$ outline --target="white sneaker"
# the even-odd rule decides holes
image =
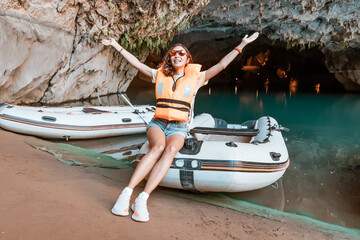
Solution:
[[[149,221],[149,214],[147,208],[147,199],[149,195],[145,193],[141,193],[136,199],[134,203],[135,204],[132,204],[131,208],[134,213],[133,212],[132,218],[133,220],[141,222],[145,222]]]
[[[128,216],[129,214],[130,198],[132,193],[132,189],[128,188],[125,188],[120,195],[117,200],[115,204],[111,210],[112,213],[116,215],[123,216]]]

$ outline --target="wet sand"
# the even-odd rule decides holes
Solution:
[[[179,197],[169,194],[160,188],[155,190],[148,202],[150,221],[146,223],[137,223],[129,217],[120,217],[112,215],[110,211],[120,191],[127,184],[123,179],[130,177],[131,171],[127,169],[107,170],[116,175],[122,175],[119,181],[93,173],[86,168],[78,166],[68,166],[58,161],[50,154],[33,148],[24,142],[34,137],[19,135],[0,129],[0,239],[150,239],[251,239],[255,240],[272,239],[280,240],[297,239],[350,239],[308,229],[294,221],[279,222]],[[137,188],[133,196],[133,200],[141,189]]]

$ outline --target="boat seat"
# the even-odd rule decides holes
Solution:
[[[190,130],[191,135],[192,134],[196,133],[207,134],[223,135],[240,136],[255,136],[259,133],[259,129],[236,129],[220,128],[216,128],[200,127],[196,127]]]

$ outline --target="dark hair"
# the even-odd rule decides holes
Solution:
[[[189,63],[192,63],[193,61],[192,57],[188,49],[183,45],[179,43],[176,43],[171,46],[163,58],[161,63],[159,64],[159,68],[163,67],[163,72],[165,75],[166,76],[173,76],[174,72],[175,74],[175,70],[173,67],[171,63],[170,57],[170,53],[175,47],[180,46],[185,49],[185,50],[187,54],[187,58],[189,59]]]

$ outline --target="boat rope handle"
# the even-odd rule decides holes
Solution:
[[[143,121],[144,121],[147,126],[148,124],[148,123],[140,114],[139,110],[134,107],[130,102],[123,94],[119,89],[118,91],[117,91],[124,100],[134,109],[136,114],[138,114]]]
[[[102,106],[102,103],[99,95],[98,90],[96,87],[95,89],[97,96],[100,106]]]

